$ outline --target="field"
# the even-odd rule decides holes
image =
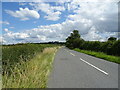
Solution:
[[[120,64],[120,57],[116,56],[108,55],[102,52],[98,52],[87,50],[83,50],[76,48],[73,50],[80,52],[90,55],[100,58],[104,59],[105,60],[113,62],[118,63]]]
[[[57,51],[58,47],[58,45],[48,44],[21,44],[23,45],[18,44],[18,45],[7,46],[3,46],[2,49],[2,61],[3,67],[2,65],[3,71],[2,79],[3,87],[4,88],[44,88],[48,86],[46,86],[47,78],[51,69],[52,63],[54,59],[55,52]]]

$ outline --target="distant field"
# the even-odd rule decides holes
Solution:
[[[85,50],[81,50],[77,48],[76,48],[73,50],[80,52],[91,55],[96,57],[101,58],[105,60],[113,62],[118,63],[120,64],[120,57],[116,56],[108,55],[102,52],[98,52]]]
[[[24,45],[20,45],[4,46],[2,48],[2,57],[3,79],[2,77],[3,83],[3,88],[45,88],[46,86],[47,77],[49,72],[50,71],[52,62],[54,58],[55,52],[57,51],[58,47],[58,45],[48,44],[22,44]]]

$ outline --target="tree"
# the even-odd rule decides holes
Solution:
[[[108,37],[108,41],[116,41],[118,39],[114,37],[110,37],[109,39]]]
[[[115,55],[120,56],[120,40],[117,40],[112,47],[112,54]]]
[[[116,40],[118,39],[114,37],[111,37],[107,40],[109,41],[104,42],[96,41],[85,41],[82,39],[81,38],[79,33],[78,30],[74,30],[66,40],[66,46],[69,48],[73,48],[71,49],[76,48],[77,48],[81,49],[86,50],[98,51],[103,52],[110,55],[115,55],[120,56],[120,39]]]
[[[80,35],[78,30],[74,30],[71,34],[66,40],[66,46],[70,48],[79,48],[80,45],[83,40],[83,39],[80,38]]]

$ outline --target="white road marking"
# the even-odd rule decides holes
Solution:
[[[65,49],[64,50],[68,52],[73,56],[76,56],[74,54],[70,52],[70,49],[69,51]]]
[[[89,65],[98,70],[106,75],[108,75],[108,73],[95,66],[86,61],[81,58],[79,59]]]
[[[71,55],[76,56],[74,54],[70,52]]]
[[[108,73],[95,66],[90,63],[86,61],[81,58],[80,59],[80,60],[91,66],[101,72],[105,74],[106,75],[108,75]],[[68,51],[69,50],[63,49],[66,50],[68,53],[69,51],[71,55],[74,56],[76,56],[74,54],[70,52],[70,50]]]
[[[70,52],[68,50],[64,49],[65,51]]]

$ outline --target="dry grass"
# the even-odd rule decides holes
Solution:
[[[14,68],[13,70],[12,68],[12,74],[10,76],[6,73],[3,77],[2,79],[3,81],[3,88],[46,88],[47,79],[52,66],[52,63],[54,59],[55,53],[56,52],[58,48],[57,47],[53,47],[51,48],[45,48],[43,52],[42,53],[38,53],[34,58],[26,62],[23,62],[21,59],[21,62],[17,64],[16,65]]]

